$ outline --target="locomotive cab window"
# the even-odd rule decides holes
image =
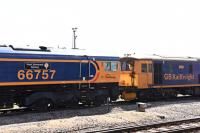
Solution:
[[[104,65],[104,70],[106,71],[110,71],[111,69],[111,62],[105,62]]]
[[[134,65],[130,63],[126,62],[122,62],[121,65],[121,70],[124,71],[130,71],[134,70]]]
[[[121,70],[124,71],[128,71],[129,69],[127,62],[122,62],[121,65]]]
[[[148,72],[150,72],[150,74],[153,70],[152,64],[148,64]]]
[[[145,73],[147,72],[147,64],[142,64],[141,67],[141,71]]]
[[[117,71],[118,67],[118,63],[116,62],[111,62],[111,71],[114,71],[112,72]]]
[[[118,63],[116,62],[104,62],[104,70],[106,71],[110,71],[114,72],[117,71],[118,67]]]

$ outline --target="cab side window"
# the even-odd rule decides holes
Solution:
[[[118,63],[116,62],[111,62],[111,71],[114,71],[112,72],[117,71],[118,67]]]
[[[122,62],[121,65],[121,70],[124,71],[128,70],[128,66],[126,62]]]
[[[147,64],[142,64],[141,67],[141,71],[145,73],[147,72]]]
[[[128,71],[133,70],[133,65],[129,63],[125,62],[122,62],[121,65],[121,70],[124,71]]]
[[[106,71],[110,71],[111,69],[111,62],[105,62],[104,65],[104,70]]]
[[[153,71],[153,65],[152,64],[148,64],[144,63],[142,64],[141,65],[141,72],[146,73],[152,73]]]
[[[109,71],[113,72],[117,71],[118,67],[118,63],[116,62],[104,62],[104,69],[105,71]]]
[[[153,72],[153,68],[152,64],[148,64],[148,72],[151,72],[149,73]]]

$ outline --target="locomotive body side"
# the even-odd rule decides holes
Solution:
[[[167,61],[154,61],[154,69],[160,69],[160,71],[154,71],[154,87],[174,87],[191,86],[200,86],[199,82],[200,66],[200,62],[196,61],[173,61],[175,60],[169,61],[169,60]]]
[[[126,100],[143,99],[152,99],[167,97],[175,97],[179,94],[200,95],[200,62],[196,60],[178,60],[172,59],[174,60],[164,59],[138,59],[125,57],[121,59],[121,63],[123,68],[123,62],[128,69],[124,72],[122,71],[120,77],[120,81],[119,85],[122,92],[122,98]]]
[[[65,84],[88,83],[117,83],[119,78],[118,73],[118,62],[117,58],[105,57],[89,57],[85,56],[81,57],[71,56],[62,56],[60,57],[45,55],[40,56],[36,55],[22,55],[18,54],[16,55],[12,55],[16,58],[12,58],[4,56],[3,58],[0,53],[0,86],[12,86],[22,85],[55,84]],[[104,71],[105,63],[112,63],[116,66],[114,71],[110,70]]]
[[[49,108],[53,106],[61,106],[71,104],[77,105],[80,101],[84,104],[99,103],[105,102],[108,96],[115,100],[118,95],[118,89],[117,91],[119,76],[119,66],[118,57],[89,56],[64,55],[46,54],[31,54],[20,52],[22,53],[8,53],[4,52],[0,54],[0,108],[11,108],[14,103],[20,106],[30,107],[36,109],[45,109]],[[106,70],[104,65],[108,65]]]

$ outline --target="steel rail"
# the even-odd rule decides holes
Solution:
[[[157,133],[161,132],[168,133],[176,133],[185,131],[200,130],[200,117],[195,118],[180,120],[164,122],[154,123],[144,125],[140,125],[134,126],[136,125],[131,126],[119,127],[106,129],[90,131],[86,133],[89,133],[123,133],[128,133],[140,131],[143,132],[152,132]],[[194,124],[197,123],[199,124]]]

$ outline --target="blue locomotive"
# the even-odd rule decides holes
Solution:
[[[21,107],[29,107],[33,109],[43,110],[55,107],[56,106],[75,105],[79,103],[88,104],[97,104],[104,103],[108,97],[114,100],[118,98],[119,93],[117,89],[119,80],[119,57],[101,56],[72,55],[65,53],[58,53],[51,50],[45,47],[41,47],[38,49],[34,49],[16,48],[12,46],[1,46],[0,49],[0,108],[12,108],[14,103]]]

